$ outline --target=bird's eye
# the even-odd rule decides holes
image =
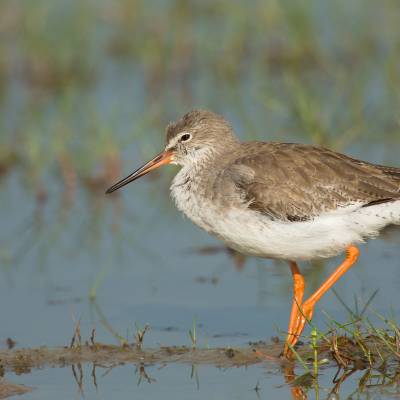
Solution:
[[[180,141],[189,141],[187,140],[191,139],[191,135],[187,133],[186,133],[182,135],[180,139]]]

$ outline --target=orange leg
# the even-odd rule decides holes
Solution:
[[[313,315],[315,305],[322,297],[339,279],[343,275],[355,264],[359,256],[359,251],[357,247],[353,246],[348,246],[346,253],[346,258],[344,261],[328,278],[304,303],[296,302],[297,300],[296,296],[302,295],[302,291],[298,289],[296,294],[296,281],[302,280],[296,275],[301,275],[296,264],[296,268],[294,268],[294,263],[290,264],[294,280],[294,301],[291,314],[290,319],[287,342],[292,346],[295,345],[305,326],[306,322],[311,320]],[[288,344],[285,344],[284,355],[289,358],[291,353]],[[296,306],[297,310],[292,310]]]
[[[306,400],[308,399],[307,394],[301,385],[296,385],[295,381],[297,377],[295,374],[294,369],[294,365],[295,364],[291,363],[284,367],[284,374],[285,382],[289,385],[291,393],[292,397],[291,395],[292,400]]]
[[[300,308],[302,304],[304,294],[305,284],[304,278],[301,274],[296,262],[291,261],[289,264],[291,269],[293,280],[293,296],[291,312],[289,321],[288,330],[288,334],[286,342],[291,344],[295,338],[294,338],[293,334],[297,329],[298,320],[300,317]],[[285,350],[286,354],[288,347],[286,343]]]

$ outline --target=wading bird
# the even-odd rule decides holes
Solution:
[[[244,254],[266,258],[288,260],[293,279],[293,298],[286,343],[283,353],[288,357],[302,332],[306,322],[312,318],[315,305],[340,277],[346,273],[356,261],[359,255],[357,245],[377,235],[381,229],[390,224],[400,224],[400,168],[381,166],[358,160],[322,147],[290,143],[246,142],[242,143],[236,138],[230,125],[224,118],[209,111],[193,110],[166,128],[166,148],[153,159],[107,190],[109,194],[164,164],[175,164],[182,166],[171,184],[171,193],[177,207],[197,225],[225,242],[230,247]],[[297,260],[310,260],[335,256],[346,251],[345,260],[309,298],[303,301],[305,282],[297,264]]]

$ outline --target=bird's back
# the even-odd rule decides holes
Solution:
[[[327,212],[350,206],[368,207],[374,205],[400,200],[400,169],[378,165],[355,159],[325,148],[300,144],[251,142],[243,143],[227,165],[221,170],[214,185],[222,187],[229,182],[233,183],[242,199],[247,202],[249,208],[269,216],[273,219],[285,221],[305,221]]]

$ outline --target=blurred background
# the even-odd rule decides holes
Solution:
[[[134,339],[135,323],[152,325],[146,345],[190,343],[187,333],[195,319],[199,325],[200,345],[238,345],[283,334],[289,310],[291,284],[287,267],[281,263],[250,259],[234,254],[179,215],[169,198],[168,189],[175,167],[154,173],[115,196],[104,196],[104,189],[163,149],[165,125],[193,108],[206,108],[226,116],[242,140],[276,140],[321,144],[373,162],[399,166],[400,130],[400,3],[394,0],[276,1],[203,0],[34,0],[1,0],[0,7],[0,278],[1,346],[9,336],[21,346],[62,345],[69,342],[75,322],[81,317],[82,329],[87,335],[95,325],[100,340]],[[400,287],[398,264],[399,235],[395,232],[367,245],[359,266],[336,287],[346,301],[365,301],[380,286],[386,289],[374,299],[377,309],[387,309]],[[50,381],[55,382],[68,394],[70,382],[57,371],[39,378],[43,398],[52,395]],[[338,260],[325,264],[301,266],[314,289]],[[344,313],[333,293],[322,306]],[[386,263],[384,277],[376,266]],[[225,394],[221,377],[221,397]]]

